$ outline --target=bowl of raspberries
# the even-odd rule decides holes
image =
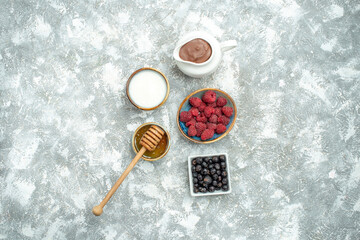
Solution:
[[[211,143],[219,140],[227,135],[230,131],[235,123],[237,112],[235,103],[231,97],[222,90],[210,88],[204,88],[196,91],[187,96],[181,104],[178,111],[177,118],[178,127],[183,136],[196,143]]]

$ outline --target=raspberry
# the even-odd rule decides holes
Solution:
[[[203,102],[208,103],[212,103],[216,101],[216,93],[214,91],[208,90],[210,91],[206,91],[202,97]]]
[[[203,112],[206,106],[207,105],[203,102],[201,102],[200,106],[198,108],[199,111],[202,112]]]
[[[194,125],[191,125],[188,130],[188,136],[190,136],[191,137],[196,135],[197,133],[197,131]]]
[[[214,133],[214,130],[208,129],[206,129],[206,131],[205,129],[201,135],[201,140],[207,140],[213,137]]]
[[[226,126],[222,124],[218,124],[216,129],[216,133],[220,134],[225,132],[227,128],[226,127]]]
[[[206,124],[201,122],[197,122],[199,123],[196,123],[195,127],[197,131],[197,132],[196,136],[199,137],[200,137],[202,133],[206,128]]]
[[[215,108],[215,110],[214,114],[216,114],[219,118],[222,114],[223,116],[222,112],[221,107],[219,107]]]
[[[222,124],[226,125],[225,126],[229,124],[230,120],[229,118],[223,115],[218,118],[218,123]]]
[[[207,120],[211,123],[217,123],[218,119],[218,116],[214,114],[212,114],[210,118]]]
[[[203,132],[206,128],[206,124],[201,122],[197,122],[195,125],[196,130],[199,131]]]
[[[195,117],[199,115],[199,113],[198,108],[193,107],[188,111],[193,115],[191,116],[195,116]]]
[[[212,102],[214,103],[209,103],[206,105],[214,108],[217,107],[216,102]]]
[[[218,97],[217,102],[216,100],[216,104],[218,107],[222,107],[226,105],[227,103],[227,99],[222,97]]]
[[[202,100],[200,98],[196,97],[191,97],[189,100],[190,105],[194,107],[199,107],[202,102]]]
[[[186,122],[186,127],[193,126],[195,126],[196,122],[196,121],[193,117],[190,121]]]
[[[210,117],[215,111],[216,110],[212,107],[207,106],[206,108],[205,106],[204,113],[204,114],[206,117]]]
[[[229,117],[232,116],[233,112],[233,108],[231,107],[225,106],[222,108],[222,112],[223,112],[225,116]]]
[[[214,130],[216,130],[217,126],[216,124],[212,123],[207,123],[207,129]]]
[[[191,113],[187,112],[188,111],[184,111],[180,113],[180,121],[183,122],[187,122],[191,120],[192,118],[192,117]]]
[[[197,122],[201,122],[206,123],[207,122],[207,118],[205,117],[204,113],[201,113],[200,116],[197,116],[196,119]]]

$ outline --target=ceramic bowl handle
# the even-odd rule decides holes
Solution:
[[[230,40],[220,43],[221,51],[224,52],[232,49],[236,47],[237,45],[237,44],[236,40]]]

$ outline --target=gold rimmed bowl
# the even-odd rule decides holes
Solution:
[[[160,71],[154,68],[146,67],[142,68],[137,70],[133,73],[132,74],[127,81],[126,88],[126,93],[129,100],[133,105],[139,109],[147,111],[153,110],[158,108],[164,104],[168,98],[169,94],[170,88],[169,82],[165,75]],[[153,71],[161,75],[165,82],[166,86],[166,93],[164,98],[161,103],[156,106],[146,108],[139,105],[131,98],[130,89],[129,91],[131,81],[135,75],[141,72],[142,71]],[[158,94],[155,92],[148,92],[151,94]]]
[[[223,138],[230,132],[234,125],[236,120],[237,112],[236,104],[229,94],[219,89],[211,88],[203,88],[205,89],[200,89],[189,94],[181,103],[177,113],[177,124],[180,131],[183,136],[189,140],[196,143],[203,144],[207,144],[215,142]],[[210,90],[211,90],[215,92],[217,97],[223,97],[228,100],[226,106],[232,107],[234,111],[233,110],[233,114],[230,118],[230,121],[228,125],[227,124],[227,129],[224,133],[220,134],[215,133],[213,137],[210,139],[203,141],[199,137],[193,136],[195,137],[191,137],[187,135],[188,129],[188,127],[186,127],[185,123],[180,121],[180,113],[184,111],[188,111],[190,110],[192,106],[190,105],[189,100],[192,97],[197,97],[201,99],[204,93]]]
[[[155,161],[160,159],[164,157],[168,152],[170,148],[170,135],[168,131],[161,125],[157,123],[153,122],[149,122],[143,124],[136,129],[134,134],[132,138],[132,146],[135,153],[138,153],[142,146],[141,146],[140,142],[141,138],[146,131],[153,125],[155,125],[161,128],[165,133],[163,137],[158,145],[155,150],[151,152],[148,151],[147,150],[141,158],[147,161]]]

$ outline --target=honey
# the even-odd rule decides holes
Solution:
[[[154,159],[159,157],[163,154],[164,154],[167,149],[168,145],[168,141],[167,134],[165,133],[159,143],[156,147],[155,150],[150,152],[151,151],[146,150],[143,156],[147,158]],[[147,125],[145,126],[144,126],[138,130],[135,136],[135,146],[137,151],[139,151],[142,147],[140,143],[140,141],[145,132],[151,127],[151,125]]]

